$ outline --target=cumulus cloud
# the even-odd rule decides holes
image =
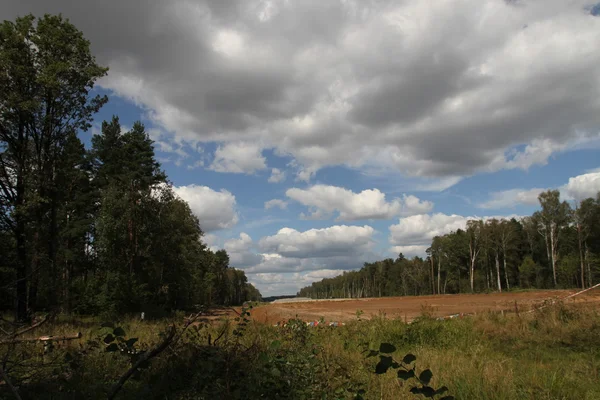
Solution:
[[[420,256],[420,257],[424,256],[429,245],[409,245],[407,246],[393,246],[389,251],[395,254],[399,254],[402,253],[405,257]]]
[[[269,184],[270,183],[279,183],[284,181],[286,177],[286,176],[285,172],[277,168],[272,168],[271,171],[271,175],[268,179]]]
[[[265,210],[266,209],[270,209],[276,207],[277,207],[283,210],[287,208],[288,203],[280,199],[273,199],[264,203]]]
[[[235,196],[226,190],[216,191],[206,186],[190,185],[186,186],[172,187],[175,193],[189,204],[191,210],[199,219],[202,230],[208,232],[235,226],[239,219],[236,209],[236,201]]]
[[[251,174],[266,168],[266,159],[262,154],[260,146],[254,144],[239,142],[234,142],[220,146],[216,149],[214,159],[208,169],[218,172],[235,173],[242,173]]]
[[[590,197],[595,198],[600,191],[600,172],[592,172],[594,173],[589,173],[570,178],[567,184],[561,188],[561,193],[564,193],[565,197],[579,201]]]
[[[491,193],[490,199],[478,205],[479,208],[490,209],[494,209],[513,208],[518,205],[539,205],[538,197],[541,192],[548,190],[544,188],[533,188],[531,189],[513,189]],[[567,183],[557,188],[560,191],[562,199],[579,201],[590,197],[595,198],[600,191],[600,171],[591,171],[587,173],[569,178]]]
[[[243,269],[247,274],[276,273],[304,273],[308,271],[333,270],[339,271],[359,268],[364,262],[377,260],[378,256],[371,251],[371,243],[369,239],[373,230],[369,227],[335,226],[330,228],[300,232],[286,228],[279,231],[276,235],[263,238],[257,242],[253,241],[249,234],[243,233],[237,238],[232,238],[226,241],[223,247],[228,252],[232,266]]]
[[[501,219],[521,218],[517,215],[499,216],[485,216],[481,217],[475,216],[448,215],[441,213],[435,214],[429,214],[417,215],[399,219],[399,223],[389,226],[390,233],[389,242],[394,246],[389,250],[394,253],[402,252],[406,255],[414,255],[425,256],[425,250],[430,246],[431,241],[434,237],[446,234],[459,229],[466,229],[467,220],[478,219],[486,220],[494,218]]]
[[[298,258],[331,257],[338,256],[359,255],[370,250],[372,243],[372,236],[375,232],[373,228],[369,226],[352,226],[341,225],[320,229],[312,229],[302,232],[296,230],[291,228],[282,228],[274,235],[262,238],[259,242],[260,248],[265,252],[276,253],[285,257]]]
[[[25,0],[2,4],[3,17],[9,19],[25,14],[62,13],[85,32],[99,61],[111,67],[110,74],[100,85],[141,106],[155,125],[187,142],[258,143],[297,160],[300,179],[308,179],[323,166],[344,164],[354,167],[380,165],[414,177],[457,177],[479,172],[544,164],[552,154],[597,137],[600,116],[600,19],[584,9],[587,0],[559,0],[507,2],[497,0],[434,2],[418,0],[365,2],[361,0],[335,1],[304,0],[288,1],[237,0],[228,1],[186,0],[79,2],[76,8],[68,0]],[[225,143],[211,166],[216,170],[246,172],[265,168],[256,149],[247,163],[234,162]]]
[[[401,198],[396,198],[388,202],[384,193],[376,189],[365,190],[359,193],[355,193],[345,188],[326,185],[315,185],[307,189],[290,188],[285,192],[288,197],[310,208],[312,213],[306,218],[313,219],[329,218],[333,212],[338,212],[337,220],[387,219],[400,215],[404,216],[429,212],[433,207],[433,202],[423,201],[412,195],[405,195]]]
[[[239,238],[228,239],[223,246],[229,255],[231,265],[236,268],[242,268],[258,264],[262,261],[262,257],[253,250],[254,243],[251,237],[247,233],[241,232]]]
[[[448,215],[441,213],[431,214],[433,215],[425,214],[412,216],[400,219],[398,224],[389,226],[390,236],[390,243],[403,246],[412,245],[426,245],[433,237],[445,234],[458,229],[464,229],[469,218],[458,215]]]
[[[478,205],[481,208],[490,209],[513,208],[518,205],[539,205],[538,197],[540,193],[546,190],[541,188],[533,188],[531,189],[514,189],[492,193],[489,200]]]
[[[306,272],[304,273],[292,273],[288,274],[282,273],[264,273],[248,274],[249,280],[252,283],[260,290],[263,295],[295,294],[301,288],[310,284],[315,281],[340,275],[345,271],[341,270],[329,270],[325,269],[323,270]]]

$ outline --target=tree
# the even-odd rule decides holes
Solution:
[[[538,197],[542,210],[536,215],[539,220],[540,230],[545,238],[549,254],[549,258],[552,268],[554,286],[557,286],[556,266],[558,259],[558,247],[561,231],[568,224],[570,217],[570,207],[567,202],[560,202],[560,192],[557,190],[550,190],[541,193]]]
[[[514,242],[516,238],[516,233],[514,225],[510,221],[502,219],[499,224],[499,232],[500,245],[502,250],[503,256],[503,262],[505,277],[506,286],[507,290],[510,290],[510,286],[508,272],[507,261],[508,255],[508,251],[514,249]]]
[[[15,239],[18,258],[16,278],[16,319],[26,320],[28,305],[34,307],[37,294],[37,280],[39,269],[56,262],[56,244],[54,240],[45,241],[57,233],[57,204],[56,167],[62,153],[63,146],[69,135],[89,128],[92,117],[108,99],[102,96],[90,97],[89,93],[97,79],[105,75],[108,69],[98,65],[90,52],[90,44],[72,24],[60,16],[45,15],[37,20],[31,15],[13,21],[5,21],[0,27],[0,68],[3,72],[0,77],[0,187],[3,205],[7,212],[3,214],[4,222],[10,226]],[[45,249],[43,243],[49,243]]]
[[[469,247],[470,265],[469,274],[471,291],[474,292],[474,276],[475,264],[481,249],[481,239],[482,233],[484,228],[483,221],[479,220],[468,220],[467,223],[467,233],[469,236]]]

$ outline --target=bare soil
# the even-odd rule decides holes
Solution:
[[[562,299],[569,295],[577,292],[577,290],[546,290],[510,293],[476,294],[441,295],[355,299],[331,301],[329,300],[302,302],[280,303],[272,303],[252,309],[252,318],[257,321],[271,324],[297,317],[305,321],[316,321],[323,317],[326,321],[335,321],[340,322],[356,319],[358,310],[363,311],[361,318],[365,319],[382,314],[389,318],[400,318],[409,322],[426,311],[436,316],[442,317],[459,314],[470,314],[491,311],[515,311],[515,303],[520,313],[529,310],[533,307],[542,305],[545,300]],[[564,301],[568,303],[584,304],[594,307],[600,307],[600,290],[593,290]]]

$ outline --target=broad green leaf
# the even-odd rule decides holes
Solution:
[[[281,346],[281,341],[277,340],[272,341],[270,347],[273,349],[279,349]]]
[[[389,369],[393,362],[392,358],[387,356],[380,356],[380,361],[376,366],[375,374],[382,374],[386,373],[388,369]]]
[[[115,339],[113,335],[111,334],[109,334],[103,339],[104,343],[108,344],[113,342]]]
[[[403,363],[408,364],[409,364],[416,360],[416,356],[413,356],[415,355],[408,353],[410,354],[405,355],[403,359]]]
[[[119,350],[118,345],[116,343],[112,343],[106,348],[106,352],[115,352]]]
[[[392,353],[396,351],[396,347],[394,345],[387,343],[381,343],[380,346],[379,351],[382,353]]]
[[[421,389],[421,394],[422,394],[427,398],[431,398],[435,396],[436,392],[432,387],[427,386],[423,386]]]
[[[409,371],[403,370],[399,370],[397,374],[398,374],[398,378],[406,381],[407,380],[414,377],[415,375],[413,370],[407,370]]]
[[[419,380],[425,384],[428,384],[433,376],[432,372],[428,369],[423,371],[422,371],[420,375],[419,376]]]
[[[379,355],[379,352],[375,350],[370,350],[369,354],[365,357],[367,358],[374,357]]]
[[[436,395],[439,395],[444,393],[448,391],[448,388],[445,386],[444,386],[440,387],[440,388],[436,390]]]
[[[125,342],[127,346],[127,347],[131,348],[138,340],[138,338],[131,338],[129,339]]]
[[[118,327],[113,330],[113,334],[116,336],[125,336],[126,334],[126,332],[120,327]]]

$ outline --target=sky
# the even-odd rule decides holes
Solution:
[[[99,63],[111,69],[94,90],[111,99],[98,115],[91,130],[80,135],[87,144],[104,120],[117,114],[125,127],[142,120],[155,143],[156,154],[179,196],[184,199],[199,218],[205,241],[212,249],[227,249],[233,267],[242,269],[264,295],[295,294],[300,287],[378,259],[423,255],[433,236],[463,228],[469,218],[523,216],[535,211],[539,192],[556,187],[569,202],[595,195],[600,189],[600,2],[572,0],[203,0],[78,0],[0,0],[0,15],[7,20],[25,14],[62,13],[85,34]]]

